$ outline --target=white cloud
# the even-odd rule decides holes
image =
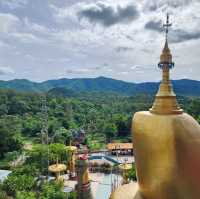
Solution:
[[[16,31],[17,27],[20,25],[20,21],[17,17],[12,14],[10,14],[0,13],[0,32],[5,33],[10,33],[8,32]]]
[[[17,33],[10,34],[10,36],[14,37],[16,39],[21,42],[26,43],[43,43],[44,41],[44,40],[38,37],[31,33],[15,32]]]
[[[0,75],[7,75],[14,74],[14,70],[12,68],[8,67],[1,67],[0,65]]]
[[[196,2],[194,1],[199,1],[197,0],[145,0],[143,4],[143,9],[147,11],[150,11],[155,12],[160,9],[160,10],[165,11],[170,9],[174,9],[181,8],[187,6],[191,3]]]
[[[27,4],[27,0],[0,0],[0,4],[1,6],[9,8],[11,10],[12,10],[23,7]]]
[[[109,27],[118,24],[129,24],[138,18],[140,13],[139,12],[137,6],[133,3],[122,6],[119,4],[114,5],[102,1],[98,1],[98,2],[87,5],[81,6],[77,14],[81,20],[82,17],[86,19],[90,22],[94,24],[100,24],[104,26],[105,27]]]
[[[119,74],[126,75],[128,75],[128,72],[126,71],[121,71],[123,72],[119,72]]]
[[[77,4],[71,5],[73,6],[65,7],[58,7],[53,4],[50,4],[49,6],[52,12],[53,16],[57,23],[64,23],[62,24],[66,23],[67,20],[66,19],[70,20],[73,23],[78,23],[77,17],[76,14],[79,4],[78,2]]]
[[[24,29],[28,31],[33,32],[44,34],[48,34],[50,33],[50,29],[46,27],[43,25],[42,25],[35,23],[31,22],[26,16],[23,20],[24,24]]]
[[[81,68],[83,69],[80,68],[78,69],[69,69],[66,71],[68,75],[69,74],[87,74],[91,72],[93,70],[86,68]]]

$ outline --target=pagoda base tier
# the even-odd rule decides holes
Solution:
[[[140,192],[145,199],[199,199],[200,197],[200,155],[200,127],[197,121],[196,121],[189,115],[185,113],[181,114],[162,115],[154,114],[147,112],[139,112],[134,115],[133,124],[133,145],[135,148],[135,157],[138,182]]]

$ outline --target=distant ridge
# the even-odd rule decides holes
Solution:
[[[82,92],[88,91],[86,92],[109,92],[126,95],[132,95],[142,93],[146,93],[153,94],[157,91],[159,83],[157,82],[135,83],[131,83],[123,81],[110,78],[102,77],[96,78],[79,78],[69,79],[65,78],[56,80],[50,80],[39,83],[34,82],[24,79],[18,79],[7,81],[0,81],[0,88],[18,90],[16,91],[35,92],[48,92],[52,91],[59,95],[59,92],[64,92],[63,88],[69,91]],[[200,81],[185,79],[177,80],[172,81],[176,94],[181,95],[200,96]]]

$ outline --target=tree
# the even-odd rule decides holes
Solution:
[[[6,104],[1,104],[0,107],[0,115],[6,115],[8,112],[8,108]]]
[[[67,155],[66,148],[64,144],[54,143],[55,144],[50,144],[49,147],[49,154],[50,158],[52,161],[56,161],[57,159],[61,161],[66,161],[67,159]]]
[[[69,143],[69,142],[71,139],[71,135],[70,131],[66,129],[63,127],[62,127],[58,129],[55,134],[53,140],[54,143],[63,143],[61,144]]]
[[[137,181],[136,171],[135,166],[135,165],[133,162],[131,170],[128,172],[128,176],[129,180],[136,181]]]
[[[189,108],[189,112],[197,119],[199,117],[200,113],[200,103],[199,99],[193,99],[191,104]]]
[[[36,199],[36,194],[34,192],[30,192],[21,191],[17,192],[16,197],[16,199]]]
[[[130,132],[130,128],[128,124],[128,117],[122,114],[115,114],[113,117],[113,121],[114,121],[117,127],[118,133],[118,135],[123,136],[129,135],[127,134]]]
[[[12,115],[13,114],[23,114],[29,111],[30,109],[30,108],[26,102],[26,101],[19,99],[18,100],[18,96],[16,96],[12,98],[9,102],[9,108],[8,113]]]
[[[200,125],[200,113],[197,119],[197,120],[199,123]]]
[[[40,117],[34,117],[30,115],[29,115],[25,117],[24,118],[24,119],[22,123],[22,134],[26,136],[36,137],[41,131],[42,127],[42,122]]]
[[[47,169],[49,155],[48,148],[48,146],[47,145],[37,144],[36,146],[35,144],[30,152],[29,150],[27,154],[28,156],[25,163],[28,164],[33,165],[37,170],[38,168],[38,171],[44,175],[48,173],[48,167]]]
[[[57,159],[60,161],[67,161],[67,153],[66,148],[64,144],[54,143],[49,145],[46,145],[38,144],[34,146],[32,150],[28,152],[28,157],[26,161],[26,164],[30,164],[36,168],[37,170],[38,171],[46,175],[47,173],[48,167],[47,169],[48,161],[50,161],[50,163],[54,163],[58,160]]]
[[[15,196],[15,194],[19,191],[31,191],[35,185],[35,178],[33,176],[27,175],[19,175],[15,173],[12,173],[4,180],[3,185],[3,189],[9,194],[7,195]]]
[[[3,190],[3,185],[0,181],[0,199],[9,199],[5,190]]]
[[[18,175],[25,175],[35,177],[39,175],[39,171],[38,168],[35,167],[34,164],[26,164],[20,167],[18,167],[11,173],[14,174],[17,176]]]
[[[117,132],[117,128],[115,124],[110,122],[108,124],[107,122],[104,126],[104,127],[103,131],[107,138],[108,139],[114,138],[115,137]]]
[[[19,121],[15,120],[17,119],[13,117],[5,117],[2,119],[0,119],[0,155],[0,159],[4,157],[7,152],[17,151],[21,149],[22,147],[22,140],[19,132],[18,123]]]
[[[41,199],[66,199],[67,196],[66,195],[63,191],[62,188],[63,190],[63,185],[62,183],[52,182],[54,181],[46,183],[42,186],[42,192],[40,198]]]
[[[69,193],[68,199],[77,199],[77,195],[76,192],[73,192]]]

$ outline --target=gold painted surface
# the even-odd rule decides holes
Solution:
[[[111,194],[110,199],[144,199],[141,196],[138,191],[138,184],[136,183],[131,183],[121,186],[118,188]]]
[[[122,163],[124,164],[120,164],[119,166],[119,170],[120,169],[124,171],[127,171],[131,169],[132,168],[132,164]]]
[[[66,170],[66,165],[62,164],[55,164],[50,166],[49,166],[48,170],[53,173],[56,173],[61,172]]]
[[[63,181],[63,179],[60,175],[60,172],[62,172],[66,170],[66,165],[62,164],[58,164],[58,161],[56,164],[52,165],[51,164],[48,168],[48,171],[55,174],[56,178],[56,180],[61,181]]]
[[[70,146],[66,146],[66,149],[68,153],[69,157],[69,159],[70,159],[68,164],[68,168],[71,174],[75,172],[75,165],[76,157],[77,147],[76,146],[68,145]]]
[[[78,159],[77,162],[76,167],[77,165],[77,174],[78,180],[80,184],[86,184],[90,182],[89,174],[88,165],[88,160],[84,160]]]
[[[172,57],[171,52],[168,45],[168,42],[167,37],[165,43],[161,56],[160,57],[161,62],[172,62]]]
[[[71,173],[75,172],[75,161],[70,161],[69,164],[68,168]]]
[[[121,184],[128,184],[129,182],[128,176],[128,172],[131,170],[132,166],[132,164],[131,164],[123,163],[125,164],[120,164],[119,167],[120,171],[121,169],[123,173],[123,183]]]
[[[66,146],[66,150],[70,152],[76,152],[77,151],[77,147],[75,146],[73,146],[69,145],[71,146]]]
[[[152,114],[149,112],[140,112],[135,114],[133,121],[133,140],[135,148],[135,157],[138,180],[140,190],[145,199],[200,199],[200,130],[200,126],[192,117],[187,114],[173,115],[162,115]]]
[[[162,69],[162,81],[161,83],[152,108],[150,110],[151,113],[160,114],[180,114],[184,112],[180,109],[180,108],[177,102],[175,93],[174,93],[172,85],[170,81],[170,69],[167,63],[173,64],[172,63],[172,56],[169,48],[167,38],[165,44],[165,45],[161,55],[160,58],[161,63],[165,63]]]
[[[88,169],[86,169],[83,174],[82,178],[82,182],[83,184],[87,184],[90,180],[89,177],[89,173]]]

